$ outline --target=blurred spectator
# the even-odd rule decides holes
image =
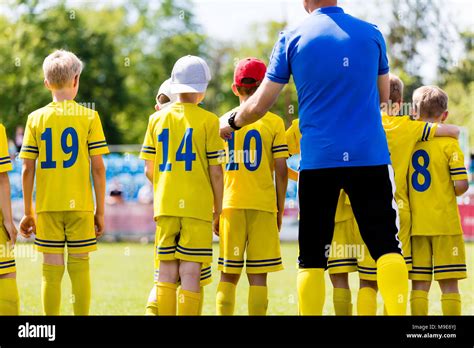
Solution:
[[[121,184],[115,181],[110,185],[110,189],[109,194],[106,198],[106,203],[109,205],[115,205],[124,204],[125,202],[123,195],[123,190]]]
[[[15,137],[14,142],[16,147],[16,151],[17,153],[20,152],[23,141],[24,135],[24,127],[22,126],[17,126],[16,129]]]
[[[139,189],[138,194],[138,202],[141,204],[152,204],[153,202],[153,185],[148,181]]]

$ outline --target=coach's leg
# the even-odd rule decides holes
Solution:
[[[344,179],[344,189],[348,195],[363,239],[367,246],[371,255],[377,262],[377,283],[385,303],[388,315],[405,315],[406,311],[408,291],[408,273],[401,249],[401,244],[398,239],[399,223],[398,208],[394,199],[395,187],[392,166],[374,166],[372,167],[361,167],[351,168],[347,171],[347,175]]]
[[[65,270],[64,259],[64,254],[59,254],[43,253],[42,289],[43,311],[45,315],[60,315],[61,293],[61,282]]]
[[[319,170],[302,170],[299,179],[299,204],[300,212],[299,235],[299,268],[297,282],[299,314],[304,315],[322,315],[325,298],[325,289],[324,272],[326,268],[334,230],[334,221],[337,203],[341,187],[339,169],[323,169]]]

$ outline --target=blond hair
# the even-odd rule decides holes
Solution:
[[[404,84],[400,78],[396,75],[392,74],[389,74],[390,86],[390,94],[389,99],[394,103],[398,103],[402,101],[403,100]]]
[[[440,88],[436,86],[424,86],[415,90],[413,94],[413,103],[418,117],[436,118],[442,115],[448,108],[448,95]]]
[[[51,87],[58,89],[65,87],[69,83],[78,75],[82,72],[83,66],[82,62],[74,53],[64,50],[57,50],[46,57],[43,63],[43,70],[45,78]]]

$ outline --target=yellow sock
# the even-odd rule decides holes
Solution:
[[[459,293],[450,293],[446,294],[442,294],[441,300],[442,306],[443,315],[448,316],[460,316],[461,314],[461,297]]]
[[[325,288],[324,269],[318,268],[309,269],[309,268],[298,269],[297,283],[299,310],[299,315],[322,315],[323,308],[325,300]]]
[[[217,315],[224,315],[228,316],[234,314],[236,287],[235,285],[229,282],[219,282],[217,290],[216,301],[216,309]]]
[[[333,288],[333,299],[335,314],[339,316],[351,316],[352,314],[351,292],[349,289],[341,288]]]
[[[199,310],[198,315],[202,315],[204,300],[204,287],[201,286],[200,289],[200,295]]]
[[[411,315],[416,316],[427,316],[428,314],[428,293],[427,291],[419,290],[412,290],[411,293],[410,303],[411,307]]]
[[[157,297],[158,315],[165,316],[172,316],[176,315],[176,295],[177,285],[174,283],[158,282],[157,287]]]
[[[42,291],[43,309],[44,315],[60,315],[61,295],[61,283],[65,268],[65,265],[57,265],[43,264]]]
[[[184,291],[181,287],[178,292],[178,316],[195,316],[199,315],[199,310],[201,299],[200,293],[193,292],[185,290]]]
[[[377,282],[387,310],[388,315],[406,315],[408,291],[408,271],[403,256],[399,254],[392,253],[381,256],[377,261]]]
[[[357,301],[357,314],[360,316],[375,316],[377,313],[377,293],[374,288],[368,287],[363,287],[359,289]]]
[[[14,278],[4,278],[0,280],[0,315],[7,315],[11,316],[15,315],[19,315],[19,297],[16,279]]]
[[[267,286],[250,286],[249,289],[248,305],[248,309],[249,315],[254,316],[262,316],[266,315],[268,306],[268,290]]]
[[[157,316],[158,314],[158,307],[157,302],[147,302],[146,306],[145,315],[150,316]]]
[[[67,263],[67,269],[71,281],[73,300],[73,309],[75,315],[89,315],[91,298],[91,283],[90,276],[89,257],[80,258],[69,256]]]

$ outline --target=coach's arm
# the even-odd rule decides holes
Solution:
[[[235,118],[235,125],[238,127],[243,127],[257,121],[267,113],[276,101],[285,84],[275,83],[266,78],[254,94],[244,103],[239,108],[239,110]],[[221,124],[220,135],[223,139],[230,139],[231,135],[234,130],[228,125],[227,120],[223,118],[225,124]]]

